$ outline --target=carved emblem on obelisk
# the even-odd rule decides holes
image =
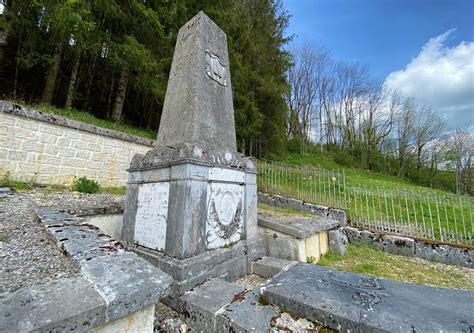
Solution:
[[[206,64],[205,69],[208,76],[215,81],[224,86],[227,86],[227,69],[225,65],[221,61],[218,56],[212,53],[208,50],[206,50]]]

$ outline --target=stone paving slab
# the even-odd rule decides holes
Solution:
[[[340,226],[341,222],[333,219],[309,217],[285,217],[271,218],[260,215],[258,217],[258,226],[265,227],[300,239],[304,239],[322,231],[326,231]]]
[[[324,326],[343,331],[361,331],[382,332],[386,331],[401,332],[418,332],[449,331],[470,332],[474,331],[474,292],[454,289],[439,288],[380,279],[362,275],[328,269],[317,265],[299,263],[275,277],[262,293],[265,299],[272,304],[277,305],[308,319],[319,323]]]
[[[184,310],[184,314],[190,327],[197,332],[214,332],[216,329],[216,318],[218,314],[218,311],[228,304],[245,291],[244,288],[235,285],[220,279],[212,279],[200,286],[184,294],[180,299],[183,304]]]
[[[105,321],[106,313],[106,302],[90,281],[83,277],[76,277],[57,280],[41,285],[22,288],[15,292],[0,294],[0,332],[22,332],[39,331],[44,332],[85,331]]]
[[[258,287],[253,290],[241,295],[242,296],[236,298],[218,314],[216,322],[216,328],[218,332],[237,332],[241,333],[252,332],[270,332],[272,319],[277,317],[280,313],[277,307],[269,305],[262,305],[259,301],[261,296],[259,291],[260,287]]]
[[[121,255],[100,257],[82,263],[81,270],[97,287],[106,300],[108,305],[107,312],[107,319],[112,320],[123,317],[129,313],[134,312],[145,307],[168,295],[170,286],[173,281],[171,277],[147,262],[133,253],[126,253]]]

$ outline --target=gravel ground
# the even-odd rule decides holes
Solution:
[[[115,204],[123,201],[123,196],[116,196],[108,194],[85,194],[74,192],[60,192],[50,193],[42,189],[22,192],[18,192],[0,197],[0,292],[13,291],[26,286],[44,283],[62,277],[70,277],[79,273],[79,269],[70,262],[48,236],[47,232],[34,213],[34,207],[38,205],[62,205],[74,210],[84,205],[89,206]]]
[[[263,284],[267,281],[265,278],[259,276],[254,274],[249,274],[251,275],[246,275],[240,278],[233,282],[233,284],[235,284],[247,290],[253,290],[254,288]]]

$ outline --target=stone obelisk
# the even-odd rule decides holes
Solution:
[[[127,196],[124,215],[123,237],[127,245],[170,274],[182,284],[187,281],[187,286],[197,283],[206,277],[232,272],[233,277],[245,274],[250,253],[258,253],[256,245],[250,248],[253,240],[257,240],[257,196],[255,163],[237,152],[232,96],[232,91],[226,35],[206,14],[200,12],[180,29],[173,59],[156,146],[145,155],[137,155],[132,159],[127,186]]]

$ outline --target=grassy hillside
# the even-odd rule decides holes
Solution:
[[[274,158],[280,162],[294,165],[318,167],[330,170],[337,170],[344,171],[346,178],[347,185],[352,186],[362,186],[374,189],[399,190],[418,192],[425,192],[442,194],[447,192],[442,190],[434,189],[429,187],[421,186],[409,181],[393,176],[381,173],[373,172],[355,167],[350,167],[339,164],[335,162],[331,155],[316,153],[304,156],[292,153],[285,156]]]

